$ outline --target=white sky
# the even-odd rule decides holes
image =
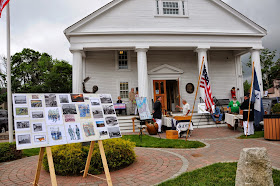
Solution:
[[[47,0],[10,0],[11,24],[11,54],[22,51],[23,48],[31,48],[37,51],[46,52],[59,60],[63,59],[71,63],[72,63],[72,55],[69,51],[69,43],[62,31],[68,27],[112,0]],[[268,35],[264,38],[263,43],[264,47],[272,49],[277,49],[280,53],[280,11],[278,10],[280,6],[280,0],[224,0],[224,1],[261,26],[268,30]],[[0,55],[6,56],[6,11],[5,8],[0,19]]]

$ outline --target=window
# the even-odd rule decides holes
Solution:
[[[122,51],[116,51],[116,70],[125,71],[130,71],[130,52],[128,51],[124,51],[120,50]]]
[[[118,53],[118,57],[119,69],[128,69],[128,56],[127,51],[119,51]]]
[[[186,8],[187,6],[187,0],[156,0],[156,12],[157,16],[164,16],[181,17],[188,17]]]
[[[128,82],[120,82],[120,95],[122,99],[128,98],[129,89],[128,88]]]

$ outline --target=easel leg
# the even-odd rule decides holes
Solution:
[[[99,147],[102,160],[105,173],[107,181],[108,186],[112,186],[112,182],[108,166],[105,153],[104,150],[103,144],[101,140],[99,140],[98,143]]]
[[[33,184],[33,186],[37,186],[39,181],[40,175],[42,164],[43,157],[45,149],[45,147],[41,147],[40,149],[38,162],[37,167],[37,168],[34,181]]]
[[[92,155],[95,142],[93,141],[91,141],[91,142],[88,155],[85,168],[83,176],[83,178],[86,178],[87,176],[90,164]]]
[[[46,149],[48,161],[49,168],[51,180],[52,186],[57,186],[57,182],[55,172],[53,160],[51,149],[51,147],[46,147]]]

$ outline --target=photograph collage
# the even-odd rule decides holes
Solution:
[[[121,137],[121,134],[112,99],[110,94],[13,94],[13,102],[14,122],[17,150],[24,149],[50,146],[82,142],[101,140]]]

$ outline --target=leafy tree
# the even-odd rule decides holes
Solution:
[[[72,90],[72,66],[65,61],[61,61],[56,59],[54,60],[49,54],[45,53],[41,53],[25,47],[22,51],[11,56],[11,72],[12,88],[12,92],[21,93],[70,93]]]
[[[244,89],[244,94],[245,96],[248,92],[249,93],[251,85],[250,84],[247,80],[243,83]]]
[[[280,70],[279,63],[280,65],[280,58],[276,61],[274,61],[276,54],[276,50],[271,51],[268,49],[263,49],[262,51],[261,49],[260,59],[261,67],[263,82],[264,90],[269,88],[273,86],[273,79],[275,79],[280,78],[280,74],[279,76]],[[249,62],[248,61],[247,66],[251,67],[251,62]],[[251,57],[250,58],[251,60]]]

